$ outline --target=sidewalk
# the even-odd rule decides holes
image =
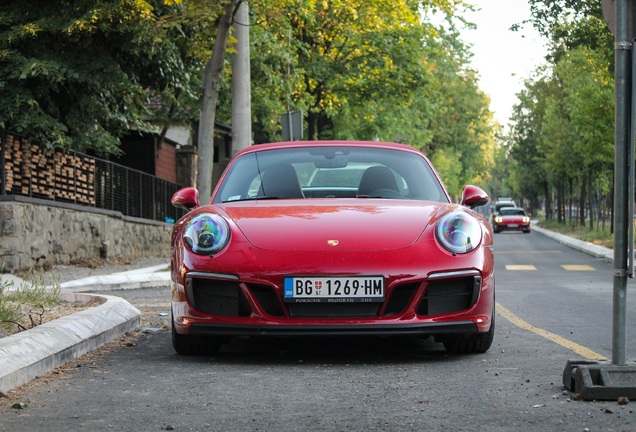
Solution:
[[[66,362],[77,358],[128,332],[135,330],[140,325],[140,311],[122,298],[103,294],[81,294],[88,291],[92,293],[163,286],[168,286],[170,282],[170,271],[163,271],[169,266],[166,264],[99,276],[93,276],[66,282],[60,284],[62,299],[71,302],[88,302],[96,300],[101,304],[95,307],[69,315],[8,337],[0,338],[0,394],[26,383],[38,376],[55,368]],[[22,279],[9,274],[1,274],[0,281],[12,281],[14,287],[21,285]]]
[[[79,294],[86,291],[97,292],[165,286],[170,284],[170,271],[160,271],[167,268],[168,264],[161,265],[100,276],[93,276],[61,283],[62,294],[67,301],[88,301],[96,298],[101,302],[99,306],[38,326],[33,329],[0,339],[0,394],[28,382],[34,378],[84,354],[138,327],[140,323],[140,311],[121,298],[102,294]],[[609,261],[613,261],[613,250],[540,228],[533,224],[532,230],[575,249]],[[13,280],[16,285],[22,280],[11,275],[0,275],[0,280]]]

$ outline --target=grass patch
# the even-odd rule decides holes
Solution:
[[[12,282],[4,281],[0,284],[0,327],[8,330],[13,325],[5,324],[17,320],[19,316],[19,305],[15,302],[13,302],[5,292],[12,287]]]
[[[4,281],[0,283],[0,328],[10,333],[29,329],[41,324],[48,307],[59,305],[63,303],[60,294],[60,285],[58,281],[48,285],[44,283],[43,272],[37,273],[29,271],[20,285],[16,287],[13,281]]]
[[[575,238],[612,249],[614,245],[614,237],[610,230],[609,224],[606,225],[604,229],[599,226],[591,230],[587,227],[582,227],[577,225],[561,224],[554,220],[541,220],[537,223],[540,227]]]

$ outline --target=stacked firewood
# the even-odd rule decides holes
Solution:
[[[6,134],[4,145],[4,172],[6,180],[4,187],[6,193],[91,205],[95,204],[94,180],[95,176],[95,160],[85,155],[41,148],[27,139]]]

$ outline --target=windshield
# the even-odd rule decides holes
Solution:
[[[424,158],[415,154],[399,150],[341,146],[325,146],[309,147],[270,150],[245,154],[234,161],[213,199],[214,203],[253,199],[324,198],[376,198],[425,200],[449,202],[442,186],[429,165]]]
[[[502,210],[504,208],[510,208],[514,207],[514,204],[510,203],[498,203],[495,205],[495,209],[498,211]]]
[[[501,209],[500,214],[503,216],[525,216],[525,214],[524,210],[518,208],[514,208],[506,207]]]

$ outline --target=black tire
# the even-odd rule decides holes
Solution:
[[[460,339],[443,341],[443,344],[447,352],[454,354],[478,354],[487,352],[491,346],[494,339],[495,325],[495,313],[493,309],[493,314],[490,328],[487,332],[474,335],[464,339]]]
[[[215,339],[209,338],[203,338],[177,333],[176,330],[173,318],[172,323],[172,343],[173,347],[178,354],[185,355],[209,355],[218,352],[221,346],[221,342]]]

